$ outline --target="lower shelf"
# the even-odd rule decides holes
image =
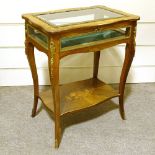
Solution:
[[[71,83],[60,86],[60,105],[61,115],[63,115],[67,113],[69,113],[87,108],[93,106],[111,98],[119,96],[118,91],[114,90],[112,87],[97,79],[87,79],[89,80],[85,80]],[[54,112],[54,107],[53,103],[52,90],[50,89],[47,90],[40,93],[40,98],[45,105],[52,111]]]

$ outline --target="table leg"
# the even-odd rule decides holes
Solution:
[[[120,96],[119,97],[119,107],[122,120],[123,119],[125,119],[124,103],[123,99],[124,97],[124,93],[125,85],[127,77],[130,67],[132,63],[133,58],[135,53],[135,27],[132,31],[131,37],[132,35],[130,43],[127,43],[126,46],[125,58],[123,66],[120,80],[119,91]]]
[[[60,62],[59,58],[59,45],[57,45],[58,43],[56,42],[56,46],[53,45],[55,44],[51,44],[50,49],[50,53],[48,58],[49,66],[50,79],[51,83],[54,106],[54,110],[55,124],[55,147],[58,148],[61,140],[61,125],[60,108],[60,98],[59,81],[59,60]],[[58,48],[56,48],[57,46]]]
[[[35,117],[37,108],[38,100],[39,90],[38,81],[38,77],[36,65],[35,60],[34,51],[34,47],[30,42],[26,41],[25,48],[25,53],[26,53],[29,64],[30,67],[33,80],[34,90],[34,102],[32,112],[32,117]]]
[[[94,52],[94,60],[93,73],[93,78],[97,78],[98,74],[99,64],[100,55],[100,51],[96,51],[98,52]]]

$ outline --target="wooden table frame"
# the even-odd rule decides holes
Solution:
[[[97,79],[98,73],[99,62],[100,54],[100,50],[114,46],[122,43],[126,43],[125,57],[120,79],[119,92],[106,99],[106,100],[117,96],[119,97],[119,104],[120,114],[123,120],[125,117],[123,100],[125,85],[127,77],[133,58],[135,54],[135,40],[137,20],[139,20],[139,17],[134,15],[129,14],[102,6],[97,6],[111,11],[119,13],[125,15],[122,17],[113,19],[101,20],[90,22],[76,24],[68,25],[64,27],[55,27],[48,24],[38,19],[35,15],[43,13],[31,14],[26,14],[22,16],[25,20],[25,35],[26,33],[25,50],[29,63],[31,69],[34,87],[34,103],[32,113],[33,118],[36,114],[38,99],[40,98],[46,106],[46,96],[44,100],[39,92],[39,87],[37,71],[34,54],[34,47],[43,52],[47,55],[48,59],[48,64],[50,76],[50,80],[52,89],[53,101],[53,107],[49,110],[53,111],[55,120],[55,147],[59,147],[61,139],[61,117],[66,114],[75,110],[62,113],[61,114],[60,98],[59,75],[59,68],[60,60],[64,57],[71,54],[87,52],[94,52],[94,60],[93,75],[93,79]],[[115,28],[120,28],[122,27],[127,27],[130,34],[127,38],[111,39],[107,41],[103,42],[99,44],[93,44],[89,46],[86,46],[73,49],[66,48],[64,51],[61,51],[60,42],[61,38],[68,36],[70,36],[82,34]],[[48,37],[48,49],[40,45],[36,40],[31,37],[28,33],[27,26],[30,25],[44,34]],[[65,10],[54,11],[53,13],[58,12],[62,12],[69,11]],[[84,8],[80,8],[76,9],[69,9],[74,10],[86,9]],[[82,107],[77,110],[83,109]],[[46,107],[50,107],[50,105]]]

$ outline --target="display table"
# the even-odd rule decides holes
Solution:
[[[33,79],[34,89],[34,104],[32,112],[33,118],[36,114],[38,99],[39,97],[47,108],[53,112],[55,120],[55,147],[59,146],[61,138],[61,117],[69,113],[71,113],[94,106],[114,97],[119,97],[119,108],[122,119],[125,119],[123,102],[124,90],[127,76],[135,53],[135,38],[137,21],[140,17],[120,11],[108,8],[104,6],[92,6],[94,7],[79,8],[62,10],[37,13],[24,14],[22,17],[25,19],[25,32],[26,34],[25,49],[31,70]],[[62,58],[71,54],[79,53],[83,53],[86,52],[94,52],[94,65],[92,78],[59,86],[59,65]],[[115,90],[110,86],[98,79],[98,71],[100,54],[100,50],[117,45],[122,43],[126,43],[125,58],[120,78],[119,91]],[[51,85],[50,89],[39,93],[39,88],[37,71],[34,54],[34,46],[40,51],[45,53],[48,58],[48,65]]]

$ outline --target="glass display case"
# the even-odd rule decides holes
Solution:
[[[125,119],[123,99],[126,80],[135,52],[135,40],[137,20],[139,20],[138,16],[130,14],[103,6],[94,6],[90,7],[82,8],[65,9],[63,10],[24,14],[22,17],[25,19],[25,32],[26,36],[25,47],[27,56],[31,69],[34,87],[34,103],[32,113],[33,118],[36,114],[38,99],[40,99],[47,108],[53,112],[55,120],[55,146],[58,147],[61,140],[61,117],[68,114],[100,104],[109,99],[115,97],[119,97],[119,108],[122,119]],[[71,54],[80,53],[84,53],[87,52],[94,52],[94,64],[92,77],[93,78],[66,84],[60,86],[59,79],[59,65],[62,58]],[[102,81],[98,77],[98,72],[100,52],[102,50],[122,43],[126,44],[125,58],[120,78],[119,89],[115,90],[109,85]],[[49,75],[50,77],[51,85],[48,90],[41,92],[39,90],[38,77],[34,54],[34,47],[46,54],[48,58]]]

